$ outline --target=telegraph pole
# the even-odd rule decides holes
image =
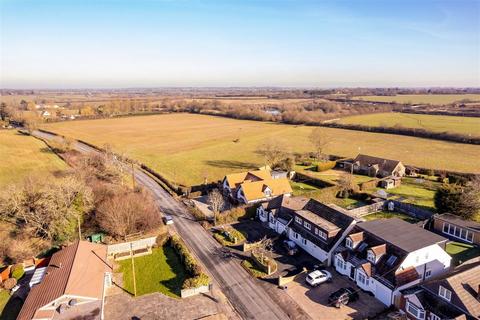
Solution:
[[[130,242],[130,252],[131,256],[132,272],[133,279],[134,293],[134,297],[136,297],[136,292],[137,294],[136,288],[136,284],[135,267],[134,263],[133,248],[133,244],[134,243]]]

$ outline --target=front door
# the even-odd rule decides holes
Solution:
[[[349,274],[350,279],[355,280],[355,269],[352,265],[350,268],[350,276]]]

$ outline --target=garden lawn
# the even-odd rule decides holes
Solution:
[[[311,170],[308,170],[308,167],[297,165],[295,169],[299,172],[304,174],[333,184],[337,184],[341,176],[349,173],[342,170],[335,170],[335,169],[319,172]],[[375,179],[368,176],[354,174],[353,177],[354,182],[358,184],[369,181]]]
[[[181,289],[186,276],[184,267],[174,249],[167,245],[160,248],[154,248],[150,255],[138,257],[134,259],[135,264],[137,296],[155,292],[160,292],[170,297],[179,298]],[[134,293],[132,271],[131,259],[119,261],[121,267],[120,270],[123,274],[124,289],[132,294]]]
[[[473,258],[480,256],[480,249],[472,245],[458,242],[449,242],[446,247],[446,251],[453,259],[454,264],[457,265],[462,263]]]
[[[0,187],[4,186],[8,184],[18,182],[30,175],[45,179],[43,178],[59,170],[63,170],[67,168],[66,164],[57,156],[52,152],[48,148],[43,142],[33,137],[21,134],[13,130],[0,130]]]
[[[381,219],[385,219],[398,218],[410,223],[415,223],[419,221],[419,220],[406,214],[397,212],[380,211],[375,213],[373,213],[362,217],[368,221]]]
[[[190,185],[202,184],[205,180],[212,182],[223,178],[226,174],[253,169],[265,165],[265,160],[257,151],[260,146],[272,139],[284,143],[288,151],[300,153],[309,152],[314,150],[308,138],[314,128],[309,126],[300,126],[254,121],[240,120],[203,115],[175,113],[171,114],[93,120],[69,121],[45,124],[43,128],[71,137],[81,139],[101,147],[108,143],[116,151],[143,162],[174,182]],[[448,142],[397,135],[375,133],[329,128],[321,128],[325,138],[330,142],[326,148],[325,153],[349,157],[355,157],[359,152],[375,156],[401,160],[403,163],[420,167],[466,172],[480,172],[480,168],[477,164],[480,154],[480,146]]]
[[[416,182],[416,178],[404,177],[400,186],[395,188],[386,190],[385,189],[377,188],[377,190],[385,190],[388,194],[392,194],[407,199],[403,202],[414,204],[428,210],[435,211],[434,198],[436,190],[440,185],[440,183],[426,180],[422,183]]]

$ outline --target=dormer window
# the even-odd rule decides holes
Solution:
[[[367,258],[368,262],[369,260],[370,262],[375,264],[376,262],[376,257],[374,253],[372,251],[368,251]]]
[[[353,242],[350,238],[346,238],[345,244],[347,248],[353,249]]]
[[[439,286],[439,296],[448,301],[452,300],[451,299],[451,291],[447,289],[442,286]]]
[[[295,218],[295,222],[299,224],[302,224],[302,219],[300,217],[296,216]]]
[[[305,221],[304,222],[304,227],[309,230],[311,229],[311,224],[309,222]]]

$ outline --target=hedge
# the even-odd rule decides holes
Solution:
[[[176,235],[169,237],[169,243],[174,249],[180,257],[183,264],[189,277],[185,279],[185,280],[181,288],[186,289],[195,288],[201,286],[210,284],[210,279],[202,270],[200,266],[193,257],[188,250],[186,246],[180,238]]]
[[[326,171],[332,169],[336,166],[336,161],[327,161],[325,162],[321,162],[316,164],[316,171],[319,172]]]
[[[11,269],[11,277],[17,280],[17,281],[21,279],[24,275],[25,273],[24,268],[22,264],[15,264]]]

